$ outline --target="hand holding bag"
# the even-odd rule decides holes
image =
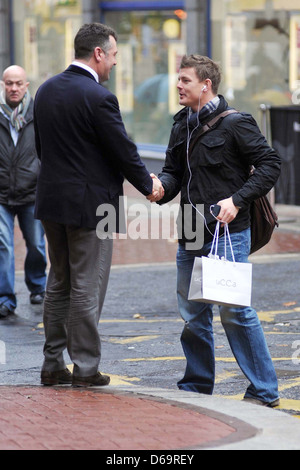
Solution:
[[[224,231],[225,243],[225,255],[220,259],[217,254],[220,222],[218,221],[210,253],[207,257],[195,258],[193,270],[190,285],[188,300],[200,302],[234,307],[251,306],[252,282],[252,264],[236,262],[233,251],[228,227],[225,223]],[[233,261],[227,261],[227,239],[229,244]]]

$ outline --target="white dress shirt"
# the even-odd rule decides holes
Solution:
[[[72,65],[74,65],[82,68],[86,70],[94,76],[95,80],[99,83],[99,79],[98,75],[92,68],[87,65],[82,63],[82,62],[77,61],[73,61]]]

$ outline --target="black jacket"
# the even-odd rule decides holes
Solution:
[[[32,203],[35,201],[37,180],[40,164],[36,153],[35,142],[33,116],[33,101],[31,101],[26,117],[27,124],[20,130],[18,142],[15,148],[11,135],[9,122],[1,112],[0,115],[0,204],[14,206]]]
[[[123,194],[123,182],[125,176],[144,196],[152,193],[152,178],[139,157],[136,146],[128,137],[123,124],[117,99],[111,92],[97,82],[89,72],[72,64],[68,69],[44,83],[39,89],[35,98],[35,115],[36,143],[38,154],[41,160],[41,168],[38,184],[36,207],[36,218],[78,227],[95,228],[100,220],[106,218],[104,211],[97,217],[97,208],[101,206],[111,211],[110,216],[115,212],[116,227],[112,227],[112,232],[124,231],[125,227],[120,228],[118,224],[119,220],[124,220],[124,211],[119,199]]]
[[[212,240],[211,233],[214,233],[216,221],[210,214],[210,206],[222,200],[232,196],[234,204],[241,208],[235,220],[231,222],[229,228],[232,233],[242,231],[250,226],[250,203],[259,197],[268,193],[276,183],[280,173],[280,158],[268,144],[251,115],[244,113],[232,114],[220,119],[213,128],[198,139],[189,156],[190,172],[187,163],[187,111],[186,107],[175,116],[164,168],[159,176],[165,189],[165,195],[162,204],[171,200],[181,191],[181,208],[184,215],[184,205],[204,204],[205,216],[209,230],[205,230],[204,239],[206,243]],[[218,115],[230,108],[224,98],[220,95],[220,104],[217,110],[207,118],[206,122],[200,123],[204,125]],[[255,166],[255,172],[249,177],[251,166]],[[193,209],[193,219],[200,216]],[[190,180],[189,193],[187,190],[189,178]],[[181,242],[187,241],[183,235]],[[197,138],[196,132],[192,139]],[[194,145],[192,140],[190,146]]]

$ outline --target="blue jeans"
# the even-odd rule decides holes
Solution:
[[[47,262],[46,257],[44,231],[41,222],[34,219],[34,204],[29,204],[13,207],[0,204],[0,304],[6,305],[10,310],[14,310],[17,305],[17,301],[14,287],[15,279],[14,233],[14,221],[16,216],[18,217],[19,225],[26,243],[27,251],[24,268],[25,272],[25,280],[28,290],[33,294],[39,294],[45,292]]]
[[[199,251],[188,251],[180,244],[177,255],[177,294],[180,313],[185,323],[181,338],[182,345],[187,361],[187,365],[184,377],[178,383],[178,387],[182,390],[207,394],[211,395],[213,393],[215,377],[215,365],[213,327],[213,305],[188,300],[189,286],[195,257],[207,256],[210,251],[211,244],[207,244]],[[219,306],[221,320],[232,351],[238,364],[250,383],[244,396],[248,398],[255,398],[268,403],[278,399],[278,384],[276,374],[261,325],[255,310],[251,307],[235,308],[224,306]],[[250,229],[241,232],[231,234],[231,238],[235,260],[239,262],[248,262],[248,257],[250,250]],[[224,238],[220,237],[218,245],[218,255],[224,255]],[[231,259],[230,248],[227,247],[227,259]]]

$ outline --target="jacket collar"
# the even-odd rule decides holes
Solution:
[[[224,111],[228,108],[228,104],[225,99],[222,95],[218,95],[220,99],[220,103],[217,109],[212,113],[208,116],[207,120],[202,123],[204,124],[212,119],[216,116]],[[185,122],[189,111],[187,107],[185,107],[177,113],[174,117],[174,119],[175,123],[184,120]]]
[[[174,117],[173,130],[176,136],[176,142],[175,146],[181,145],[184,142],[186,142],[187,136],[187,119],[189,111],[189,108],[185,107],[177,113]],[[208,122],[213,119],[218,115],[228,109],[228,104],[225,99],[222,95],[218,95],[220,99],[220,103],[218,107],[215,112],[212,113],[200,124],[204,125]]]
[[[72,64],[67,68],[66,72],[72,72],[76,73],[80,75],[83,75],[96,81],[94,77],[88,70],[84,69],[83,68]]]

